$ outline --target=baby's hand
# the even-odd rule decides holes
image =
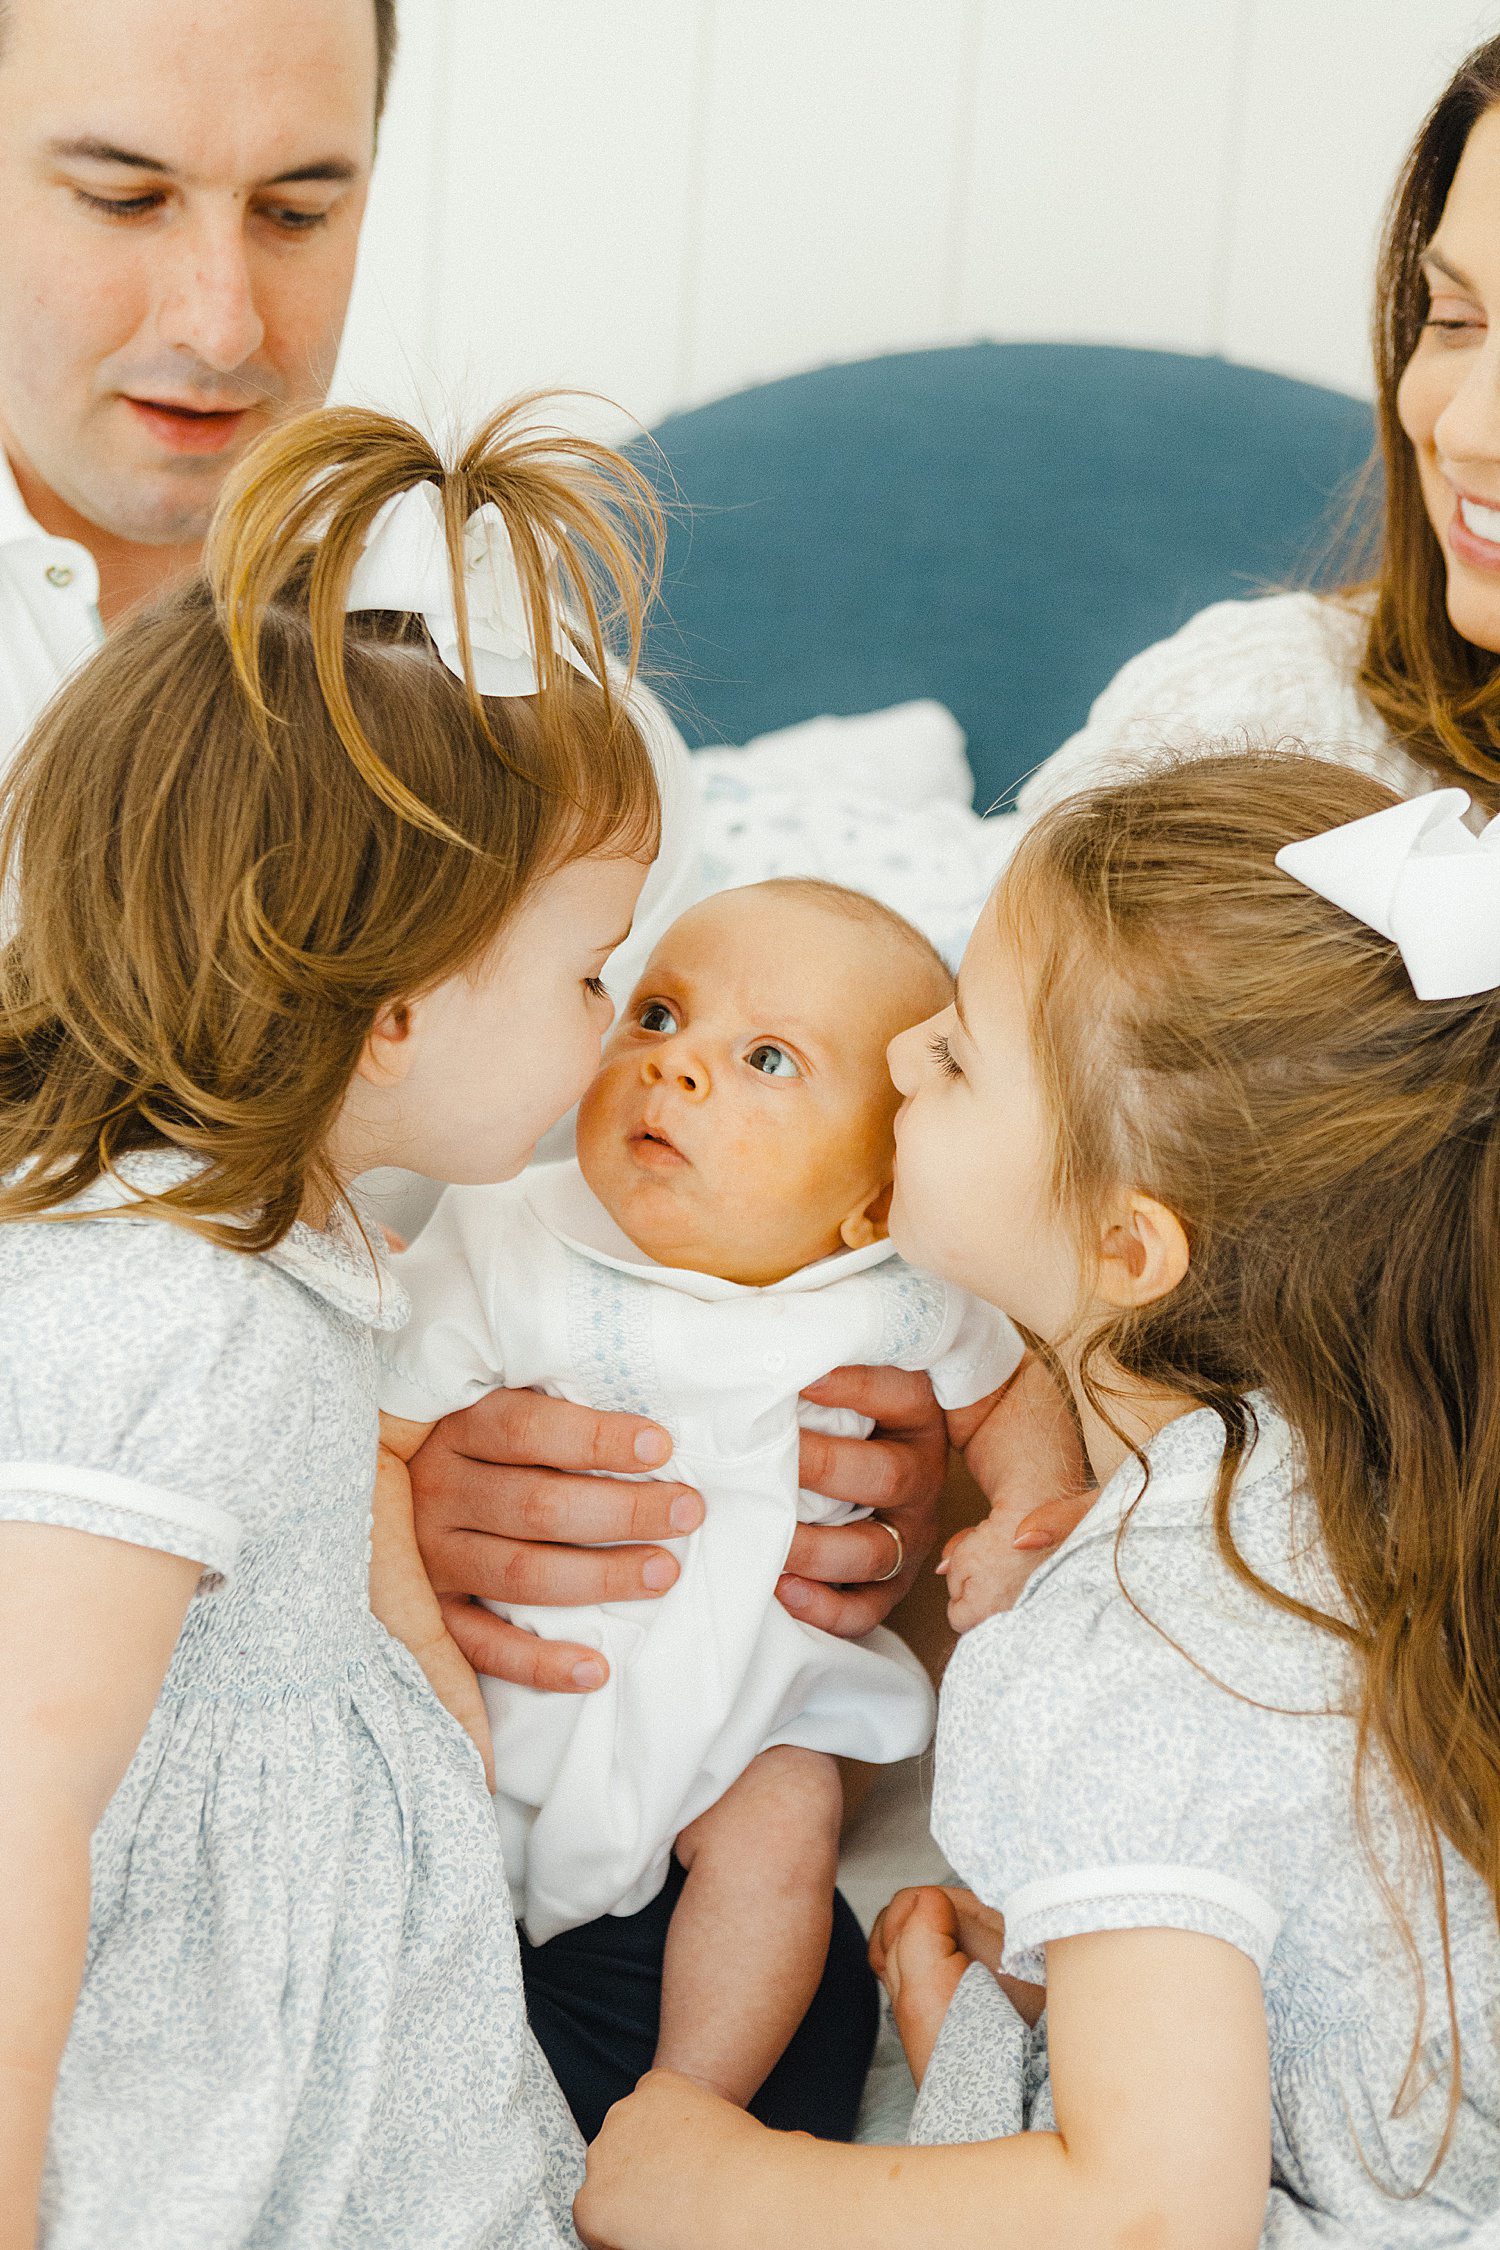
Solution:
[[[876,1921],[869,1948],[871,1965],[890,1997],[893,2016],[915,2079],[919,2082],[926,2071],[947,2009],[972,1959],[962,1948],[958,1910],[952,1897],[942,1888],[927,1886],[898,1892]]]
[[[948,1580],[948,1621],[955,1632],[963,1634],[987,1618],[1012,1607],[1040,1558],[1036,1552],[1017,1549],[1015,1521],[1006,1513],[996,1512],[980,1523],[954,1533],[945,1544],[936,1571]]]

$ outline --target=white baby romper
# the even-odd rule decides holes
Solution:
[[[680,1831],[717,1800],[762,1749],[788,1743],[877,1763],[917,1754],[931,1737],[932,1695],[923,1671],[901,1641],[883,1630],[851,1644],[794,1620],[774,1594],[798,1517],[838,1521],[854,1511],[798,1493],[799,1391],[843,1363],[929,1370],[941,1405],[957,1409],[991,1393],[1014,1371],[1024,1347],[1003,1315],[901,1262],[888,1242],[827,1259],[764,1289],[658,1265],[628,1241],[570,1163],[536,1168],[515,1183],[450,1190],[420,1241],[397,1262],[414,1311],[408,1328],[384,1342],[383,1407],[423,1422],[467,1405],[501,1383],[654,1419],[671,1432],[675,1453],[659,1475],[700,1489],[708,1510],[701,1529],[675,1545],[682,1576],[660,1601],[499,1611],[544,1636],[597,1646],[611,1664],[604,1688],[571,1698],[485,1681],[501,1789],[496,1800],[516,1903],[534,1943],[607,1913],[632,1914],[658,1893]]]

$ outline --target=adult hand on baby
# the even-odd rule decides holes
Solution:
[[[616,1481],[668,1460],[671,1441],[659,1427],[634,1416],[600,1413],[534,1393],[499,1390],[439,1424],[410,1462],[418,1542],[452,1638],[476,1670],[514,1683],[565,1692],[587,1692],[607,1678],[606,1660],[586,1645],[542,1640],[478,1606],[478,1598],[551,1606],[654,1597],[676,1581],[679,1565],[656,1541],[684,1536],[703,1521],[702,1497],[681,1483]],[[803,1434],[801,1477],[808,1489],[875,1508],[898,1529],[904,1548],[903,1569],[887,1581],[893,1540],[878,1524],[798,1528],[778,1593],[792,1614],[843,1637],[860,1638],[883,1619],[920,1571],[933,1539],[947,1452],[946,1428],[926,1377],[885,1368],[838,1370],[810,1395],[867,1414],[878,1426],[867,1440]]]
[[[672,1442],[661,1428],[637,1417],[602,1413],[531,1392],[498,1390],[439,1423],[410,1462],[418,1543],[451,1634],[475,1670],[519,1685],[583,1693],[602,1685],[609,1671],[605,1660],[589,1646],[541,1639],[477,1606],[480,1597],[512,1603],[568,1605],[657,1596],[677,1579],[679,1565],[671,1555],[655,1545],[615,1545],[680,1537],[703,1522],[703,1500],[687,1486],[667,1481],[617,1482],[668,1460]]]
[[[948,1454],[947,1425],[926,1376],[894,1367],[837,1369],[804,1394],[820,1405],[850,1408],[876,1422],[869,1437],[839,1437],[806,1429],[802,1432],[800,1482],[810,1492],[872,1508],[882,1521],[857,1521],[838,1526],[798,1525],[777,1596],[797,1618],[840,1637],[859,1639],[881,1624],[920,1573],[934,1541]],[[900,1535],[903,1567],[887,1580],[895,1551],[887,1523]]]
[[[588,2152],[586,2180],[574,2202],[574,2223],[588,2250],[700,2250],[714,2231],[703,2224],[694,2207],[694,2186],[712,2174],[715,2200],[721,2208],[734,2192],[722,2169],[740,2150],[751,2179],[745,2184],[752,2193],[757,2142],[764,2142],[767,2130],[742,2110],[692,2080],[667,2071],[653,2070],[640,2080],[633,2094],[612,2108]]]

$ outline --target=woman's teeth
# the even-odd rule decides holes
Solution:
[[[1467,529],[1476,536],[1500,546],[1500,507],[1485,506],[1471,499],[1461,498],[1459,502],[1460,514]]]

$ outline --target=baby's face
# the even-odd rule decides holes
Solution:
[[[664,936],[606,1045],[601,1070],[580,1104],[577,1137],[580,1166],[592,1189],[632,1241],[656,1260],[756,1286],[777,1280],[817,1259],[883,1236],[893,1157],[893,1121],[899,1100],[884,1060],[890,1038],[924,1011],[924,986],[899,942],[881,929],[802,896],[764,885],[713,897],[684,915]],[[902,1007],[901,980],[916,990]]]

